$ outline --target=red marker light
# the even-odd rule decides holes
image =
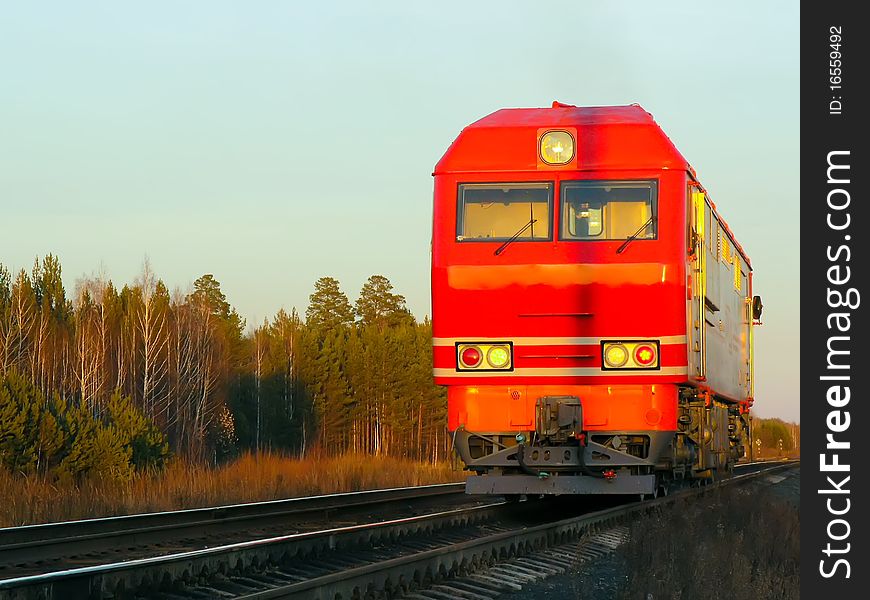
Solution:
[[[656,352],[654,346],[647,344],[642,344],[637,346],[634,352],[634,358],[636,363],[640,366],[644,367],[653,366],[656,361]]]
[[[468,346],[463,349],[460,354],[460,360],[463,366],[470,367],[477,367],[481,362],[483,357],[481,352],[476,346]]]

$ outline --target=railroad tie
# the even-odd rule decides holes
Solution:
[[[428,600],[456,600],[456,596],[450,593],[439,590],[433,588],[418,591],[416,594]]]
[[[543,578],[543,575],[538,571],[524,566],[514,561],[509,561],[511,562],[506,563],[503,568],[509,568],[511,573],[523,574],[531,577],[533,581]]]
[[[461,579],[452,580],[441,585],[449,586],[452,589],[458,589],[481,598],[492,599],[500,595],[499,591],[489,587],[484,587],[475,582],[471,582],[463,578]]]
[[[544,559],[536,555],[533,557],[524,557],[518,558],[513,561],[519,564],[541,572],[547,575],[554,575],[563,573],[566,569],[564,567],[553,562],[546,562]]]
[[[556,553],[547,551],[540,554],[541,557],[546,557],[548,561],[565,568],[565,569],[569,569],[575,566],[578,560],[578,553],[570,553],[564,552]]]
[[[215,588],[208,586],[197,586],[196,588],[192,588],[193,591],[207,594],[209,597],[216,598],[232,598],[236,597],[236,594],[231,593]]]
[[[495,590],[500,591],[518,591],[522,590],[522,585],[480,573],[469,574],[468,578],[474,581],[494,587]]]
[[[527,583],[533,582],[540,578],[539,576],[534,576],[511,569],[512,565],[497,565],[488,569],[487,573],[491,575],[497,575],[520,585]]]
[[[462,586],[456,584],[459,582],[451,582],[448,584],[441,584],[433,586],[431,589],[450,594],[452,598],[462,598],[468,600],[494,600],[495,596],[488,594],[487,591],[481,588],[476,588],[470,584]],[[470,591],[466,588],[475,589],[479,591]]]

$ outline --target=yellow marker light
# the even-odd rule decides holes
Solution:
[[[619,368],[626,364],[629,358],[629,353],[627,348],[621,344],[606,345],[604,355],[605,363],[612,368]]]
[[[506,346],[494,346],[489,349],[486,358],[491,367],[498,369],[507,366],[510,360],[510,354]]]
[[[541,136],[540,145],[540,154],[541,158],[545,163],[554,165],[565,164],[572,160],[574,156],[575,148],[574,138],[569,132],[560,130],[556,130],[547,132]]]

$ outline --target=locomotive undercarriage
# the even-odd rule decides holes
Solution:
[[[688,386],[680,392],[676,431],[582,431],[582,400],[572,396],[554,396],[539,398],[536,404],[535,430],[517,434],[504,432],[490,433],[469,432],[461,426],[454,432],[454,446],[468,469],[477,473],[467,479],[467,492],[473,494],[633,494],[654,495],[685,484],[730,476],[736,461],[744,455],[743,439],[748,431],[748,424],[737,404],[724,402]]]
[[[748,416],[742,412],[738,403],[724,401],[706,392],[700,393],[692,387],[681,390],[677,423],[678,429],[670,452],[662,466],[669,470],[673,479],[705,479],[730,475],[736,462],[745,455],[744,440],[748,438],[749,429]]]

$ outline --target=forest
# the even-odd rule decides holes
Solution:
[[[36,260],[31,271],[11,272],[0,264],[0,465],[23,472],[86,474],[89,469],[99,469],[100,455],[110,471],[125,477],[124,460],[134,467],[159,464],[173,454],[192,461],[218,463],[247,451],[269,450],[299,457],[314,449],[321,455],[362,453],[438,463],[449,455],[444,392],[431,383],[431,323],[417,322],[386,276],[371,275],[352,304],[336,279],[325,276],[316,281],[304,316],[280,309],[271,319],[249,326],[230,304],[213,274],[204,274],[187,290],[169,290],[146,260],[136,281],[119,287],[105,276],[79,278],[72,293],[64,288],[60,259],[50,255]]]

